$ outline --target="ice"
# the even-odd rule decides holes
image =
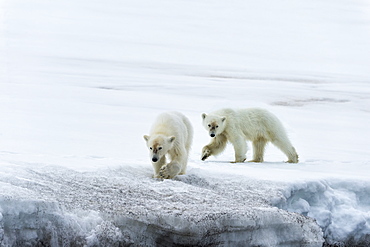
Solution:
[[[350,246],[366,246],[370,244],[370,185],[369,124],[370,6],[367,1],[243,1],[156,1],[140,0],[131,2],[114,0],[85,2],[80,0],[46,1],[4,0],[0,4],[0,246],[167,246],[171,244],[189,246],[317,246],[327,245]],[[230,145],[219,157],[211,157],[205,162],[200,161],[200,150],[210,140],[201,125],[201,113],[207,113],[222,107],[260,107],[268,109],[281,119],[300,157],[299,164],[286,164],[284,155],[272,145],[268,146],[264,163],[231,164],[234,154]],[[186,174],[171,180],[156,180],[151,177],[153,172],[143,138],[159,112],[178,110],[190,118],[194,128],[194,141]]]
[[[36,200],[34,194],[24,194],[16,196],[1,196],[0,201],[2,215],[1,224],[3,232],[2,244],[11,246],[31,243],[35,245],[45,242],[54,246],[67,245],[107,246],[120,244],[127,245],[134,244],[151,246],[155,245],[166,246],[172,244],[191,246],[200,245],[217,245],[230,246],[247,244],[266,246],[272,245],[285,246],[299,245],[306,246],[320,246],[322,242],[322,231],[313,219],[272,207],[267,199],[281,193],[276,185],[253,180],[247,182],[243,176],[235,180],[221,178],[214,174],[203,174],[196,169],[187,175],[179,176],[174,180],[160,180],[152,179],[149,173],[133,167],[124,167],[96,172],[77,172],[66,168],[54,167],[36,167],[18,172],[18,179],[9,180],[13,187],[33,192],[40,196]],[[32,180],[25,181],[24,177],[32,177]],[[244,182],[246,186],[240,186],[240,182]]]
[[[290,194],[286,196],[283,205],[278,206],[292,212],[297,212],[310,217],[315,218],[317,222],[323,230],[326,240],[331,243],[346,244],[346,246],[365,245],[369,244],[370,228],[370,223],[368,203],[365,198],[369,193],[370,182],[348,181],[341,181],[331,180],[323,182],[318,181],[314,183],[297,185],[296,183],[291,189]]]

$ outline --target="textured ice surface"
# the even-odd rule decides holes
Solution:
[[[147,172],[129,167],[124,167],[113,170],[103,170],[98,173],[78,172],[60,167],[41,167],[29,169],[18,169],[16,179],[0,175],[1,187],[0,208],[1,244],[5,246],[21,246],[25,244],[43,244],[55,246],[91,246],[130,245],[167,246],[171,245],[194,246],[320,246],[323,242],[321,229],[314,220],[296,213],[290,213],[270,205],[267,199],[280,195],[279,186],[267,182],[223,179],[216,177],[203,178],[193,174],[181,176],[174,180],[158,180],[150,178]]]
[[[370,245],[370,205],[369,201],[370,189],[370,182],[351,180],[339,181],[334,179],[327,181],[319,181],[297,184],[292,185],[290,191],[285,192],[285,198],[279,207],[290,211],[299,213],[316,219],[317,223],[322,227],[326,241],[333,244],[345,244],[345,246],[366,246]]]

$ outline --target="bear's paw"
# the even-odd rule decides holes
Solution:
[[[170,172],[169,167],[166,165],[162,167],[159,172],[159,178],[168,179],[172,178]]]
[[[211,157],[212,152],[211,151],[208,147],[209,146],[205,146],[202,151],[201,161],[202,159],[203,161],[206,160],[210,155]]]

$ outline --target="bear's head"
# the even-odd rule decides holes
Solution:
[[[149,150],[149,155],[151,159],[154,163],[158,161],[164,156],[165,156],[170,149],[172,149],[174,143],[175,137],[176,136],[170,136],[170,137],[162,135],[156,135],[150,136],[144,135],[144,138],[147,144],[147,146]]]
[[[209,135],[212,137],[214,137],[220,134],[224,131],[226,122],[226,117],[213,115],[210,114],[208,115],[204,113],[202,114],[203,124],[204,128],[209,131]]]

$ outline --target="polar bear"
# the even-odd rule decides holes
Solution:
[[[249,108],[236,110],[230,109],[222,109],[209,114],[202,113],[203,125],[208,132],[212,139],[210,143],[203,147],[201,159],[205,160],[211,155],[216,155],[222,152],[225,148],[228,141],[233,144],[235,152],[235,161],[232,163],[244,162],[246,158],[247,147],[246,140],[252,141],[253,145],[253,159],[249,162],[263,162],[265,145],[270,142],[279,148],[288,158],[288,163],[298,163],[298,156],[295,149],[291,143],[282,124],[276,116],[266,110],[258,108]]]
[[[151,128],[150,136],[144,134],[144,138],[147,144],[149,150],[150,156],[154,170],[154,178],[161,178],[168,179],[186,173],[187,163],[193,137],[193,129],[190,122],[186,116],[178,112],[167,112],[159,115]],[[172,161],[166,164],[166,156]]]

